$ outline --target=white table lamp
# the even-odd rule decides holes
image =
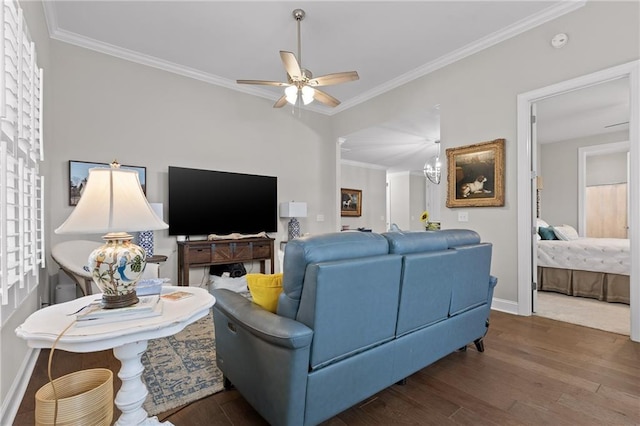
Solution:
[[[300,236],[300,224],[296,218],[307,216],[307,206],[306,202],[297,202],[294,201],[290,202],[280,203],[280,218],[291,218],[288,224],[288,239],[292,240]]]
[[[121,169],[115,161],[110,168],[94,168],[89,170],[88,182],[78,204],[65,222],[54,231],[59,234],[107,233],[103,237],[106,243],[89,254],[88,265],[94,281],[103,294],[103,304],[105,308],[116,308],[128,306],[138,302],[135,287],[143,272],[146,264],[146,253],[142,248],[132,243],[132,237],[128,232],[147,230],[165,229],[169,226],[158,217],[148,202],[142,190],[137,171]]]

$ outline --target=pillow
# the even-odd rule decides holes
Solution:
[[[275,313],[277,308],[278,298],[283,289],[282,286],[282,281],[283,273],[269,275],[263,274],[246,274],[247,281],[253,302],[257,304],[270,312]]]
[[[553,228],[554,232],[558,239],[566,241],[570,241],[579,239],[579,236],[577,232],[573,227],[569,225],[564,224],[561,226],[557,226]]]
[[[540,235],[542,240],[557,240],[558,238],[554,232],[554,228],[550,226],[548,227],[540,227],[538,231],[539,235]]]
[[[538,229],[541,227],[549,227],[549,224],[545,221],[539,218],[537,218],[536,221],[536,229]]]

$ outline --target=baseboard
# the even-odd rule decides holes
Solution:
[[[0,425],[9,425],[13,424],[31,377],[40,353],[40,349],[36,349],[30,348],[24,360],[8,393],[7,398],[5,398],[0,415]]]
[[[511,314],[518,315],[518,303],[513,301],[503,299],[493,298],[492,301],[491,309]]]

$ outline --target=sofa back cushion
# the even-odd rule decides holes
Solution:
[[[403,261],[403,268],[400,300],[396,335],[400,336],[438,321],[446,319],[449,315],[449,311],[451,296],[451,273],[456,269],[456,253],[452,250],[440,251],[405,255]]]
[[[397,320],[402,262],[401,256],[387,254],[363,258],[314,263],[307,266],[299,309],[296,319],[313,330],[313,339],[311,347],[310,368],[314,370],[379,345],[394,338]]]
[[[392,232],[383,234],[389,241],[390,252],[403,255],[403,268],[397,330],[399,336],[473,308],[487,302],[489,287],[489,274],[491,259],[491,245],[487,243],[480,243],[480,237],[476,232],[469,230],[445,230],[430,232]]]
[[[456,267],[453,272],[451,279],[451,286],[452,290],[451,301],[449,311],[450,316],[466,311],[487,302],[489,291],[490,273],[492,246],[490,243],[482,243],[463,246],[453,248],[457,255]]]
[[[369,232],[339,232],[298,238],[288,242],[285,248],[285,254],[283,268],[283,291],[279,297],[277,311],[278,315],[284,316],[292,319],[296,318],[303,289],[308,265],[323,262],[347,259],[354,259],[387,254],[389,249],[387,241],[384,237],[378,234]]]

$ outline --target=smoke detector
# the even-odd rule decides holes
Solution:
[[[568,38],[567,34],[563,33],[559,33],[552,38],[551,43],[552,46],[557,49],[564,47],[568,41]]]

